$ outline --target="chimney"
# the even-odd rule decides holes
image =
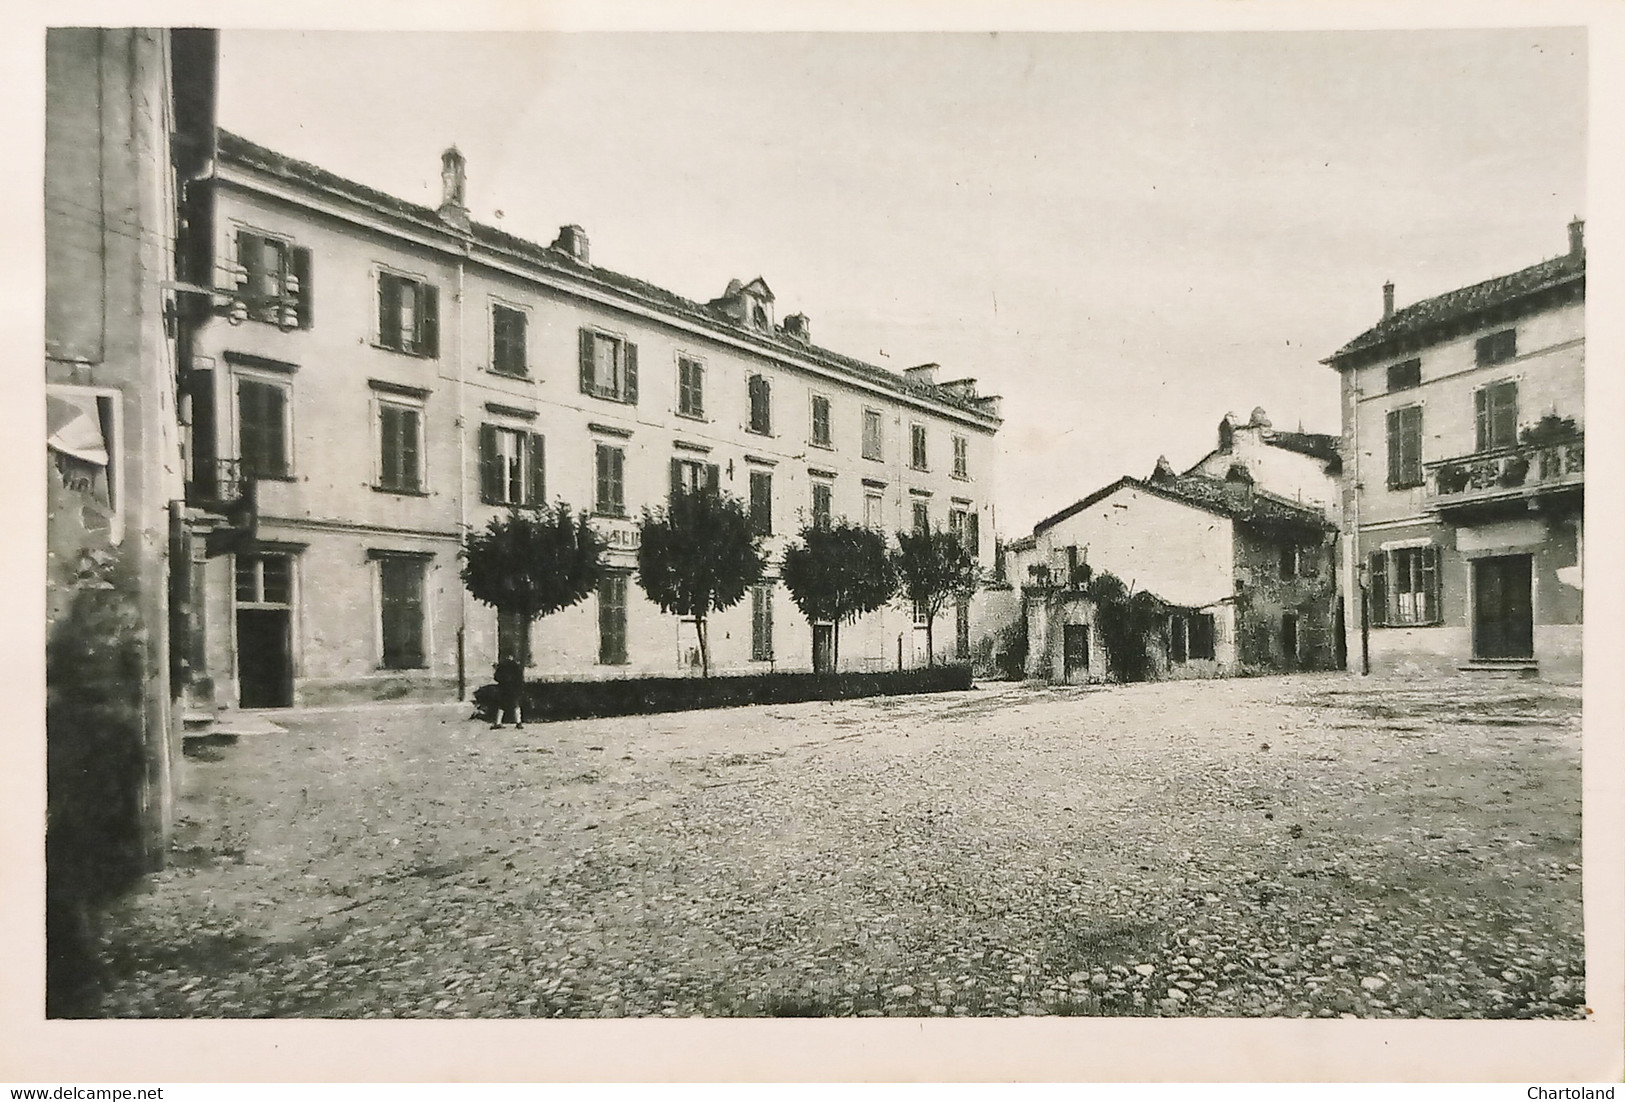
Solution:
[[[443,220],[466,232],[470,227],[468,209],[466,205],[466,161],[454,144],[442,153],[442,200],[437,212]]]
[[[550,247],[557,251],[562,252],[584,266],[590,264],[588,239],[583,228],[578,225],[570,224],[561,227],[557,237]]]
[[[936,373],[941,365],[934,363],[928,363],[907,368],[903,372],[904,377],[910,381],[927,385],[935,385]]]
[[[786,335],[803,344],[810,344],[810,322],[806,315],[801,313],[796,313],[786,317],[783,322],[783,330]]]
[[[1268,429],[1272,427],[1272,423],[1269,419],[1265,411],[1262,407],[1255,407],[1252,411],[1250,416],[1249,427],[1264,429]]]
[[[1568,225],[1569,241],[1569,256],[1576,258],[1583,257],[1585,252],[1584,237],[1584,221],[1576,216]]]
[[[1160,455],[1157,460],[1150,481],[1156,483],[1171,482],[1176,478],[1176,474],[1165,455]]]
[[[1383,284],[1383,321],[1391,318],[1394,312],[1394,297],[1395,285],[1391,280]]]

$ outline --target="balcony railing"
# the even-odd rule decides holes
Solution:
[[[201,512],[198,517],[199,531],[204,532],[207,554],[214,555],[242,549],[255,539],[257,530],[257,503],[256,480],[239,459],[230,458],[196,463],[186,490],[186,504]]]
[[[1426,503],[1433,510],[1505,500],[1523,500],[1584,484],[1584,433],[1558,441],[1508,446],[1427,464],[1425,468],[1427,484]]]

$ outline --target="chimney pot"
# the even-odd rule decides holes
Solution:
[[[904,376],[911,381],[928,385],[935,385],[937,372],[940,365],[933,363],[928,363],[907,368],[903,372]]]
[[[802,343],[810,343],[810,321],[804,313],[796,313],[785,317],[783,324],[784,333],[792,338]]]
[[[1392,281],[1387,281],[1383,286],[1383,320],[1391,318],[1394,312],[1394,296],[1395,286]]]
[[[1584,221],[1577,217],[1568,224],[1569,242],[1569,255],[1573,257],[1583,256],[1585,251],[1584,238]]]
[[[551,247],[556,250],[564,253],[585,266],[590,264],[589,247],[587,235],[581,226],[572,224],[561,227],[557,237]]]
[[[466,161],[454,144],[442,153],[442,199],[438,212],[443,220],[465,231],[469,228],[468,210],[466,204]]]

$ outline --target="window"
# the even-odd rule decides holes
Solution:
[[[1476,343],[1476,361],[1479,366],[1492,365],[1516,358],[1516,329],[1508,329],[1480,338]]]
[[[601,578],[598,590],[599,648],[599,664],[625,665],[628,661],[627,640],[627,574],[623,572],[608,572]]]
[[[1515,445],[1517,441],[1518,399],[1517,381],[1508,380],[1495,383],[1475,391],[1474,396],[1477,447],[1478,451]]]
[[[1194,613],[1189,616],[1187,624],[1188,638],[1188,652],[1190,660],[1213,660],[1215,656],[1215,617],[1209,613]]]
[[[432,285],[388,272],[380,272],[379,277],[379,342],[383,347],[418,356],[434,357],[438,355],[438,289]]]
[[[379,401],[380,461],[378,489],[391,492],[417,494],[423,491],[421,408],[388,401]]]
[[[816,481],[812,485],[812,523],[815,528],[826,529],[831,528],[832,518],[832,483]]]
[[[239,377],[237,384],[239,455],[245,477],[284,479],[290,477],[288,406],[288,389],[287,384]]]
[[[772,433],[771,400],[771,389],[770,380],[760,375],[749,376],[747,383],[749,402],[749,432],[767,435]]]
[[[1420,385],[1420,360],[1415,358],[1401,363],[1389,366],[1387,370],[1387,390],[1391,392],[1414,388]]]
[[[497,661],[514,661],[529,666],[532,653],[528,638],[531,622],[519,614],[499,610],[497,616]]]
[[[675,458],[671,462],[671,491],[674,496],[680,491],[691,493],[702,491],[716,492],[719,487],[719,469],[717,465],[695,460]]]
[[[1388,475],[1387,483],[1390,490],[1412,487],[1422,484],[1421,439],[1422,411],[1421,406],[1412,406],[1390,411],[1387,416]]]
[[[1280,576],[1284,579],[1294,578],[1298,575],[1299,549],[1296,545],[1285,545],[1279,548],[1280,558]]]
[[[863,412],[862,454],[865,459],[881,460],[883,456],[882,416],[880,411],[866,408]]]
[[[752,470],[749,474],[749,510],[751,529],[755,534],[765,536],[772,534],[772,473],[767,471]]]
[[[914,424],[911,428],[911,465],[915,470],[928,470],[927,459],[926,431],[924,425]]]
[[[704,366],[698,361],[687,357],[679,357],[678,362],[679,385],[678,392],[678,411],[681,415],[699,418],[704,416],[703,389]]]
[[[968,478],[968,440],[964,437],[956,435],[952,437],[953,455],[953,476],[957,478]]]
[[[309,249],[292,246],[286,241],[250,231],[239,231],[236,238],[239,267],[238,284],[250,319],[291,328],[309,328],[311,317],[311,254]]]
[[[582,327],[579,331],[579,379],[581,393],[634,405],[638,400],[638,370],[637,345],[615,336]]]
[[[752,661],[768,661],[774,659],[772,602],[773,586],[769,584],[752,586]]]
[[[830,421],[830,403],[827,397],[816,395],[811,397],[811,422],[812,442],[815,446],[832,447]]]
[[[962,548],[967,546],[967,512],[963,508],[955,507],[950,510],[949,519],[949,532]]]
[[[394,669],[421,668],[425,666],[424,629],[424,580],[425,562],[420,557],[403,555],[381,555],[377,557],[381,609],[380,628],[383,667]]]
[[[929,505],[926,501],[917,500],[912,503],[912,511],[913,531],[916,536],[928,533],[930,528]]]
[[[479,427],[479,459],[482,501],[491,504],[520,505],[545,505],[545,443],[542,435],[487,424]]]
[[[1440,622],[1440,591],[1437,546],[1429,545],[1375,551],[1369,557],[1369,598],[1372,621],[1376,626],[1402,626],[1435,624]]]
[[[292,560],[289,554],[240,554],[235,557],[235,598],[238,605],[260,605],[289,606],[292,602]]]
[[[1183,615],[1173,615],[1169,621],[1169,659],[1171,664],[1184,664],[1188,658],[1188,618]]]
[[[523,311],[498,304],[492,304],[492,370],[497,373],[524,378],[528,372],[526,341],[527,316]]]
[[[979,515],[968,507],[956,507],[950,511],[949,526],[951,533],[970,557],[974,560],[979,557]],[[1076,575],[1076,566],[1075,561],[1071,572]],[[1075,555],[1076,547],[1067,550]]]
[[[865,492],[864,505],[864,527],[879,531],[884,530],[883,503],[883,497],[880,492]]]
[[[624,491],[624,450],[618,447],[598,443],[596,447],[595,470],[595,509],[597,513],[616,516],[625,516]]]

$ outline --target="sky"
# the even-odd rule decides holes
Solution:
[[[930,361],[1005,398],[992,495],[1005,539],[1124,474],[1147,475],[1161,454],[1183,469],[1212,448],[1221,416],[1264,407],[1277,428],[1338,432],[1337,375],[1318,362],[1380,318],[1382,282],[1393,279],[1399,306],[1565,252],[1569,219],[1585,215],[1586,31],[1554,29],[1156,33],[441,33],[224,31],[220,47],[220,124],[252,140],[406,199],[437,205],[440,151],[453,142],[466,154],[472,215],[545,245],[566,222],[586,228],[594,262],[704,302],[734,278],[764,277],[776,294],[778,315],[808,314],[815,343],[895,370]]]

